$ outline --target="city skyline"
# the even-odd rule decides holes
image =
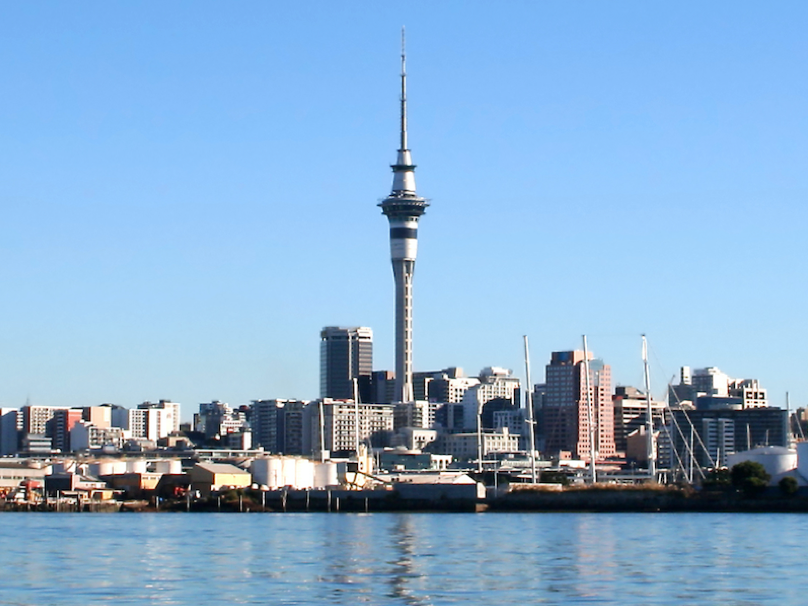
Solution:
[[[147,5],[88,7],[7,6],[0,44],[10,60],[1,106],[3,161],[0,332],[0,405],[88,406],[108,402],[130,406],[163,398],[183,403],[183,419],[198,403],[219,399],[238,405],[254,399],[318,397],[318,333],[323,326],[368,326],[374,330],[375,369],[394,369],[393,301],[386,238],[375,203],[390,181],[386,171],[397,119],[398,34],[406,22],[411,79],[410,130],[417,143],[421,189],[438,202],[422,235],[415,320],[415,372],[461,365],[469,375],[496,364],[524,377],[521,335],[530,335],[533,367],[544,367],[553,351],[577,350],[584,332],[594,353],[612,367],[614,384],[642,386],[641,333],[649,335],[653,392],[658,397],[681,366],[716,366],[734,377],[755,377],[768,389],[771,405],[783,406],[790,390],[792,407],[808,405],[808,390],[801,375],[806,329],[800,306],[807,286],[798,269],[808,178],[804,173],[808,125],[802,118],[808,90],[798,75],[808,48],[802,33],[808,9],[794,2],[773,9],[735,2],[731,11],[687,2],[676,7],[565,5],[487,7],[481,3],[416,6],[405,12],[375,6],[359,15],[324,5],[312,16],[303,9],[246,4],[237,15],[209,3],[177,4],[157,11]]]

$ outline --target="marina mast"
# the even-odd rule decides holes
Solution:
[[[593,416],[593,406],[591,388],[591,384],[589,360],[589,355],[586,334],[581,337],[583,341],[584,359],[585,385],[587,406],[587,414],[590,450],[590,463],[591,481],[594,485],[597,481],[596,466],[596,458],[595,435]]]
[[[653,411],[650,383],[650,376],[648,360],[647,343],[646,337],[643,333],[642,338],[642,352],[644,368],[644,376],[646,396],[646,426],[648,467],[649,475],[653,481],[656,481],[656,452],[654,436]]]
[[[523,335],[524,343],[524,348],[525,358],[527,390],[526,396],[528,421],[529,427],[529,439],[531,474],[531,480],[534,485],[537,481],[535,454],[535,425],[533,405],[533,396],[531,379],[528,340],[527,335]]]

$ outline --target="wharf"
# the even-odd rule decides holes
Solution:
[[[594,486],[553,489],[537,486],[523,486],[504,492],[495,493],[486,498],[470,493],[446,492],[446,485],[432,485],[363,490],[334,489],[326,490],[299,490],[285,489],[266,491],[247,490],[203,499],[178,498],[169,500],[129,501],[37,502],[5,502],[0,505],[0,511],[107,512],[287,512],[369,513],[374,512],[541,512],[664,513],[690,512],[725,513],[808,513],[808,494],[785,496],[774,490],[752,497],[733,490],[708,490],[696,491],[689,487],[665,486],[629,487],[603,484]]]

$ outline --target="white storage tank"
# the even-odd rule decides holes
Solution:
[[[808,442],[799,442],[797,445],[797,455],[798,463],[797,468],[800,475],[804,478],[808,478]]]
[[[116,475],[125,473],[126,469],[126,464],[122,461],[108,459],[104,459],[88,464],[88,472],[90,476],[98,477],[108,475]]]
[[[155,473],[177,475],[182,473],[182,462],[178,459],[170,459],[166,460],[161,460],[155,461],[154,470],[155,468]]]
[[[254,482],[261,485],[266,485],[268,488],[273,490],[283,486],[283,461],[281,457],[277,456],[270,456],[265,458],[256,459],[251,463],[250,471]]]
[[[282,464],[283,471],[282,476],[282,486],[287,486],[294,487],[296,480],[296,459],[292,457],[282,457]]]
[[[273,455],[268,457],[255,459],[252,463],[250,469],[254,483],[265,485],[271,490],[275,490],[285,487],[291,487],[297,489],[303,489],[315,487],[315,464],[310,460],[298,457]],[[336,484],[336,472],[334,472],[334,484]]]
[[[295,488],[302,489],[310,488],[314,486],[314,466],[313,462],[307,459],[298,459],[296,463]]]
[[[250,470],[253,482],[262,485],[270,486],[268,481],[269,471],[269,459],[265,458],[258,458],[253,461],[250,467]]]
[[[328,461],[328,462],[314,463],[314,488],[325,488],[339,485],[338,476],[337,463]]]
[[[268,468],[267,485],[272,489],[276,489],[282,485],[283,477],[283,463],[281,458],[277,456],[271,456],[268,461]]]
[[[130,459],[125,462],[126,472],[131,473],[146,473],[147,467],[147,461],[143,459]]]
[[[778,446],[771,446],[767,447],[762,447],[739,453],[729,455],[727,465],[730,468],[739,463],[746,461],[753,461],[761,464],[769,475],[774,477],[797,468],[798,459],[796,450]],[[804,465],[808,466],[808,461],[805,461]]]

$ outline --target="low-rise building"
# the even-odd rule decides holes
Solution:
[[[99,449],[108,447],[118,450],[123,446],[124,438],[123,430],[118,427],[99,427],[87,421],[78,421],[74,425],[70,432],[70,443],[72,451],[79,451]]]
[[[28,460],[0,460],[0,490],[7,490],[19,486],[22,482],[27,480],[44,481],[44,478],[52,472],[52,465],[44,465],[36,461]]]
[[[251,473],[233,465],[217,463],[198,463],[189,471],[193,490],[197,490],[204,496],[227,489],[234,489],[249,487],[252,483]]]
[[[628,449],[627,437],[641,427],[646,427],[648,402],[645,393],[632,386],[618,386],[612,398],[614,409],[614,439],[616,451],[620,453],[627,453]],[[664,424],[664,413],[667,407],[665,402],[651,400],[651,404],[654,427],[659,428]],[[633,458],[627,454],[627,458]]]
[[[474,432],[466,433],[443,434],[436,442],[432,450],[438,453],[449,455],[460,461],[467,461],[476,460],[478,456],[478,434]],[[501,452],[513,452],[519,450],[519,436],[510,434],[504,427],[500,432],[487,431],[480,434],[483,459],[490,453]]]
[[[385,471],[391,472],[405,470],[424,470],[439,471],[446,470],[453,460],[453,456],[449,455],[426,453],[416,450],[386,449],[379,453],[379,469]]]
[[[46,494],[56,496],[60,494],[73,492],[78,494],[85,499],[97,501],[109,500],[114,497],[114,490],[109,487],[103,480],[79,474],[67,472],[62,472],[49,475],[44,478],[44,485]]]
[[[439,435],[438,431],[434,429],[426,429],[414,427],[403,427],[396,432],[392,441],[392,446],[396,447],[400,446],[410,450],[423,450],[430,444],[436,441]]]

